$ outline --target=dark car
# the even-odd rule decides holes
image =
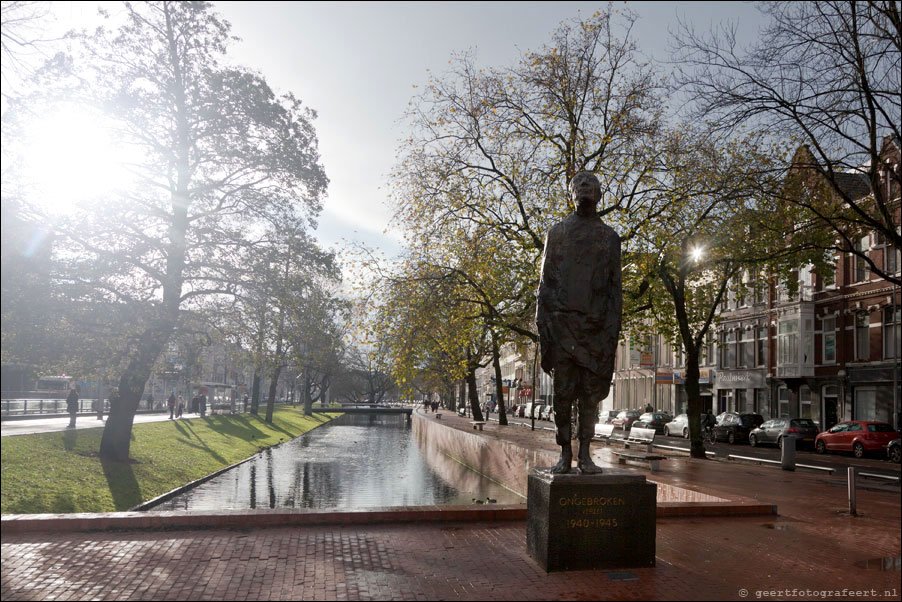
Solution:
[[[638,410],[622,410],[612,422],[615,426],[627,431],[631,428],[632,424],[638,419],[641,414]]]
[[[636,427],[641,428],[654,429],[658,434],[665,432],[665,427],[671,420],[671,415],[661,412],[648,412],[643,414],[632,424],[631,428]]]
[[[749,442],[752,447],[761,444],[773,444],[782,448],[783,439],[789,437],[796,439],[798,446],[806,446],[813,447],[815,439],[819,431],[818,426],[809,418],[782,418],[767,421],[757,428],[753,429],[749,435]]]
[[[731,444],[748,439],[750,432],[755,428],[764,422],[763,417],[756,414],[739,414],[732,412],[725,412],[717,416],[716,423],[713,428],[713,440],[725,440]]]
[[[902,441],[900,438],[896,438],[896,439],[890,442],[887,448],[887,453],[888,459],[892,462],[898,463],[902,462]]]

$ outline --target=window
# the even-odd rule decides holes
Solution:
[[[822,338],[823,344],[822,353],[823,363],[836,363],[836,321],[835,317],[826,317],[822,319]]]
[[[861,361],[865,361],[869,359],[870,334],[869,331],[869,315],[865,312],[856,313],[855,324],[855,359]]]
[[[812,414],[812,396],[810,388],[804,385],[800,387],[799,395],[800,409],[800,417],[810,419],[815,417]]]
[[[885,307],[883,310],[883,355],[884,359],[892,359],[900,357],[900,343],[902,343],[902,338],[900,338],[902,323],[902,308],[898,307]]]
[[[856,242],[855,249],[858,254],[853,255],[854,267],[854,273],[853,282],[863,282],[869,279],[870,268],[867,262],[862,255],[866,253],[868,249],[868,237],[866,236]]]
[[[728,330],[723,335],[723,339],[724,343],[723,348],[723,353],[722,368],[731,369],[736,367],[736,358],[737,334],[735,330]]]
[[[891,242],[887,240],[880,232],[875,232],[875,246],[879,247],[883,247],[883,268],[886,273],[893,274],[899,272],[900,260],[900,250],[892,246]],[[897,232],[900,230],[897,226]]]
[[[740,344],[740,360],[742,367],[750,368],[754,366],[755,352],[755,339],[754,341],[755,331],[750,328],[739,332],[742,337],[742,341]]]
[[[778,393],[778,413],[780,418],[788,418],[790,414],[790,390],[784,386],[779,388]]]
[[[747,407],[747,391],[744,389],[736,389],[736,411],[743,412],[750,412],[751,409]]]
[[[715,338],[712,332],[710,330],[706,333],[704,351],[705,365],[714,365],[716,360],[715,349]]]
[[[766,389],[755,388],[754,391],[754,405],[753,412],[765,416],[767,415],[766,408]]]
[[[756,365],[760,367],[766,366],[767,360],[766,351],[767,353],[767,341],[768,331],[767,327],[757,327]]]
[[[798,320],[787,320],[779,323],[778,340],[778,364],[782,365],[799,363],[798,342]]]

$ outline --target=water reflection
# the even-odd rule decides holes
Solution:
[[[207,510],[260,508],[334,508],[347,509],[386,506],[415,506],[441,504],[470,504],[475,500],[495,499],[499,503],[523,503],[523,498],[488,480],[438,452],[425,441],[416,442],[405,416],[400,415],[345,415],[339,419],[275,448],[266,450],[253,459],[196,488],[154,508],[154,510]]]

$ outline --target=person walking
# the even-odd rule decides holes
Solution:
[[[202,418],[204,418],[206,413],[207,399],[206,394],[202,393],[199,397],[199,404],[198,404],[200,416]]]
[[[178,397],[177,406],[177,410],[176,417],[181,419],[183,411],[185,407],[185,402],[182,396],[180,395]]]
[[[173,391],[168,398],[167,403],[170,413],[169,419],[174,419],[174,415],[176,404],[176,397]]]
[[[76,416],[78,409],[79,395],[74,387],[69,389],[69,392],[66,400],[67,406],[67,411],[70,416],[70,421],[68,428],[76,428]]]

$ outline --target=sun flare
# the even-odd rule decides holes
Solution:
[[[67,213],[74,211],[78,204],[86,201],[101,200],[128,184],[131,178],[126,166],[127,148],[115,141],[109,126],[95,113],[67,104],[33,122],[29,129],[29,141],[24,149],[23,162],[24,175],[33,201],[51,212]]]

